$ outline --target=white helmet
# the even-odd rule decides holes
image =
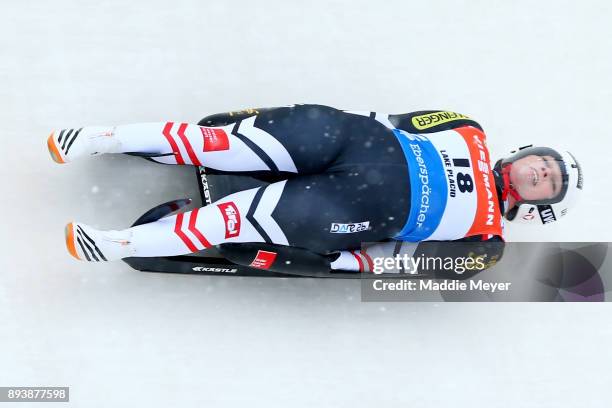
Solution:
[[[519,148],[511,157],[501,160],[500,173],[504,176],[505,184],[503,195],[504,200],[509,193],[517,199],[516,206],[506,213],[505,218],[509,221],[526,224],[546,224],[556,221],[565,216],[570,208],[575,205],[580,192],[583,188],[583,174],[581,166],[569,151],[559,151],[546,147],[535,147],[531,145]],[[514,161],[530,155],[547,156],[553,157],[560,167],[562,176],[562,186],[560,192],[553,199],[533,200],[526,200],[521,197],[509,182],[509,171]]]

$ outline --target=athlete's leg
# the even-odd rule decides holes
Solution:
[[[199,251],[220,243],[264,242],[305,248],[316,252],[325,253],[340,249],[359,248],[362,242],[376,242],[393,236],[401,230],[407,213],[405,203],[398,200],[388,202],[386,195],[390,188],[404,190],[404,186],[396,186],[397,179],[405,176],[401,169],[391,165],[386,168],[379,167],[380,178],[377,183],[364,184],[358,168],[346,173],[304,176],[278,182],[266,186],[234,193],[207,206],[121,231],[98,231],[86,225],[73,223],[69,224],[67,230],[67,245],[73,256],[85,260],[113,260],[131,256],[143,257],[180,255]],[[367,174],[364,166],[362,174]]]
[[[140,225],[119,231],[99,231],[83,224],[69,223],[66,232],[66,243],[71,254],[81,260],[113,260],[131,256],[143,257],[180,255],[196,252],[221,243],[264,242],[270,236],[276,243],[287,244],[284,235],[270,215],[277,203],[285,181],[266,187],[241,191],[227,196],[207,206],[190,211],[166,217],[154,222]]]
[[[68,230],[70,251],[78,256],[80,247],[84,253],[89,249],[78,242],[80,231],[84,242],[88,234],[104,254],[103,245],[118,244],[111,249],[112,255],[106,254],[107,259],[117,259],[128,256],[163,256],[184,254],[200,250],[210,245],[235,242],[265,242],[300,247],[323,253],[334,250],[359,248],[362,242],[374,242],[395,236],[404,225],[410,206],[410,191],[406,162],[397,140],[386,128],[375,121],[355,115],[349,115],[354,119],[343,127],[346,131],[338,154],[321,174],[302,175],[264,187],[238,192],[200,209],[107,235],[81,225],[81,232],[75,224]],[[312,157],[316,162],[316,153],[305,146],[308,153],[304,158]],[[297,165],[308,171],[308,161]],[[298,128],[285,130],[299,133]],[[300,145],[290,145],[299,151]],[[288,120],[283,126],[292,126]]]
[[[146,155],[158,162],[168,164],[190,164],[231,172],[267,171],[306,174],[321,172],[333,164],[343,148],[346,139],[345,122],[356,117],[333,108],[317,105],[298,105],[293,107],[273,108],[243,119],[226,126],[210,127],[173,122],[148,123],[102,127],[88,127],[55,131],[48,139],[48,146],[54,160],[61,163],[83,157],[105,153],[136,153]]]

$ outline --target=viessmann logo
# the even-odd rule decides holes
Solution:
[[[220,210],[225,222],[225,239],[235,237],[239,235],[240,231],[241,220],[239,212],[236,206],[233,202],[227,202],[216,205]]]

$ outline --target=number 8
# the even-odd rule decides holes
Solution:
[[[469,193],[473,192],[474,186],[473,181],[470,175],[462,173],[458,173],[457,175],[457,179],[458,187],[461,193],[469,192]]]

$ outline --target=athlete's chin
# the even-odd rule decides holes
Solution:
[[[518,191],[523,200],[527,201],[532,200],[537,200],[542,199],[541,194],[540,194],[536,191],[526,188],[522,188],[524,189],[519,189]]]

